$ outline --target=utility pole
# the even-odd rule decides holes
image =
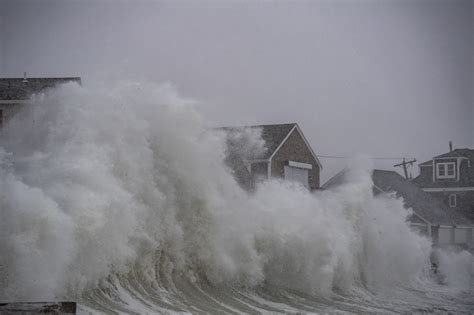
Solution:
[[[407,165],[409,164],[411,165],[416,162],[416,159],[414,159],[410,161],[406,161],[404,157],[403,159],[403,162],[398,164],[394,165],[394,167],[402,166],[404,170],[405,177],[408,181],[409,177],[408,179]]]

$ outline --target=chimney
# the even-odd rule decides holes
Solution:
[[[449,149],[450,151],[448,152],[452,152],[453,150],[452,145],[452,141],[449,141]]]
[[[23,83],[27,83],[28,82],[27,78],[27,74],[28,73],[24,72],[24,77],[22,81]]]

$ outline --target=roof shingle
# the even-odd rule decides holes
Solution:
[[[268,159],[275,151],[292,129],[295,127],[296,123],[289,123],[285,124],[259,125],[240,127],[225,127],[219,128],[228,132],[237,131],[248,128],[253,128],[261,130],[261,136],[265,143],[266,151],[262,152],[260,156],[255,157],[255,159]]]
[[[448,207],[438,200],[401,176],[401,175],[394,171],[380,170],[373,170],[372,177],[374,187],[385,193],[395,192],[398,198],[403,198],[406,207],[412,209],[414,213],[423,218],[433,225],[470,225],[474,224],[467,218],[463,215]],[[344,183],[346,174],[348,170],[344,169],[329,180],[323,186],[324,189],[330,189]],[[410,219],[411,222],[416,221],[416,218],[412,217]]]
[[[456,149],[450,152],[436,156],[435,155],[434,159],[440,158],[453,157],[464,157],[469,159],[472,161],[474,161],[474,149],[464,148],[460,149]]]
[[[470,220],[455,210],[448,207],[441,202],[412,183],[404,178],[399,174],[394,171],[378,170],[374,170],[372,177],[375,186],[383,191],[387,193],[394,192],[400,197],[404,199],[406,207],[412,208],[414,212],[434,225],[469,225],[474,224]]]

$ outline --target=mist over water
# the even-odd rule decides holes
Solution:
[[[440,268],[446,276],[446,283],[440,286],[430,273],[431,241],[411,231],[406,221],[409,211],[403,207],[403,201],[385,196],[373,197],[370,166],[364,161],[356,161],[345,184],[333,190],[310,193],[303,187],[296,184],[274,180],[262,183],[250,194],[240,188],[224,161],[226,154],[225,133],[211,128],[192,101],[181,98],[172,86],[140,82],[122,82],[114,85],[85,88],[69,84],[33,97],[31,104],[6,125],[0,137],[0,301],[78,300],[92,310],[104,312],[218,312],[305,311],[400,312],[421,309],[472,312],[472,254],[441,252]],[[258,132],[244,134],[248,143],[242,150],[265,150]]]

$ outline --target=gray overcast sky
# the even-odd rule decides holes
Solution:
[[[201,112],[217,125],[238,125],[287,122],[298,122],[317,154],[346,156],[361,152],[376,156],[415,157],[421,161],[448,151],[448,140],[453,140],[455,147],[474,147],[473,71],[474,1],[383,1],[212,1],[167,2],[159,1],[44,1],[0,0],[0,77],[18,77],[26,70],[30,76],[81,76],[85,86],[97,80],[127,77],[174,83],[182,95],[200,101]],[[342,160],[321,159],[324,168],[323,181],[344,165]],[[394,161],[377,162],[376,166],[391,169]]]

